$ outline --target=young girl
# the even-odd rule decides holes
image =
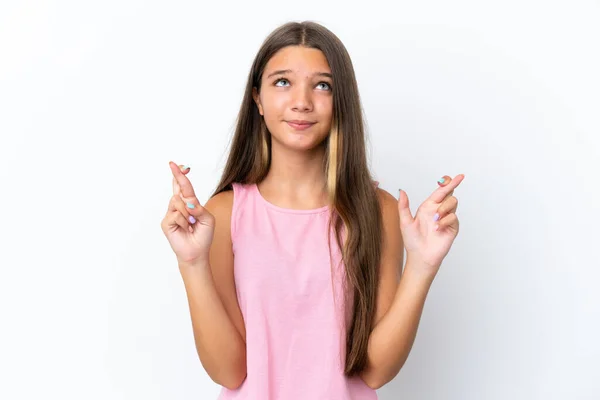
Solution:
[[[394,378],[408,357],[430,285],[458,233],[457,200],[452,193],[465,176],[441,178],[439,186],[412,217],[407,196],[401,190],[398,201],[371,179],[365,152],[365,138],[359,95],[351,60],[343,44],[332,32],[314,22],[286,23],[268,36],[257,54],[250,71],[227,164],[216,191],[202,207],[186,175],[191,169],[171,163],[174,193],[161,226],[176,256],[187,294],[196,347],[203,367],[214,381],[223,386],[220,399],[272,400],[317,399],[377,399],[375,390]],[[402,274],[404,247],[408,258]]]

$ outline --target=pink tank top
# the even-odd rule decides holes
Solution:
[[[268,400],[366,400],[377,399],[376,392],[367,386],[360,377],[346,378],[343,373],[345,358],[345,327],[343,301],[344,270],[340,252],[333,231],[329,233],[331,240],[331,265],[328,241],[329,206],[307,210],[286,209],[276,206],[263,198],[256,184],[233,183],[234,196],[231,220],[231,233],[234,257],[234,275],[238,300],[245,323],[247,355],[247,377],[237,390],[222,389],[219,399]]]

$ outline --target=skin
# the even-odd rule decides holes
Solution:
[[[214,381],[228,388],[237,388],[245,378],[245,327],[237,299],[233,271],[232,243],[229,230],[232,201],[232,191],[220,193],[208,200],[204,206],[198,201],[187,175],[190,170],[169,162],[173,177],[173,195],[161,226],[177,257],[189,298],[196,343],[203,366]],[[461,174],[453,179],[446,175],[438,187],[419,207],[413,218],[407,194],[401,190],[398,200],[382,188],[377,190],[383,214],[384,237],[374,329],[369,340],[369,367],[360,375],[367,385],[376,389],[393,378],[404,363],[413,343],[427,290],[458,233],[459,223],[456,214],[458,203],[453,191],[465,177]],[[253,98],[272,136],[272,158],[269,173],[259,185],[260,192],[269,202],[285,208],[304,209],[318,208],[326,204],[325,179],[322,166],[326,151],[322,145],[329,132],[333,108],[332,79],[322,74],[332,73],[322,51],[296,46],[281,49],[270,59],[263,74],[260,93],[255,87]],[[294,119],[314,121],[314,125],[303,131],[294,130],[287,122]],[[405,249],[407,254],[407,262],[400,280]],[[271,76],[275,71],[289,71]]]
[[[272,139],[271,167],[265,179],[258,185],[263,196],[272,203],[285,208],[306,209],[317,208],[326,204],[325,179],[322,163],[325,156],[324,142],[330,131],[333,110],[332,79],[324,74],[332,74],[326,59],[320,50],[296,46],[283,48],[268,61],[262,77],[260,95],[257,88],[254,88],[253,97],[260,113],[263,117]],[[289,126],[287,122],[293,120],[306,120],[316,123],[309,128],[300,132]],[[280,74],[276,71],[288,71]]]
[[[458,205],[458,199],[453,195],[454,191],[464,179],[464,174],[460,174],[453,178],[445,174],[438,183],[438,187],[419,207],[414,218],[410,212],[408,196],[403,190],[399,195],[398,206],[401,229],[407,253],[427,265],[424,267],[430,275],[435,276],[444,258],[448,253],[459,230],[459,222],[456,212]]]

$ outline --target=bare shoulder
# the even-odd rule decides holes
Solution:
[[[222,224],[219,224],[225,228],[230,225],[226,223],[231,220],[232,209],[233,207],[233,190],[227,190],[219,193],[215,195],[208,200],[204,206],[215,218],[215,219]]]
[[[221,211],[226,210],[231,208],[233,204],[233,190],[225,190],[211,197],[206,203],[205,208],[211,208],[217,211]]]
[[[378,198],[381,206],[382,212],[384,219],[398,214],[397,209],[397,202],[398,202],[397,198],[387,191],[378,187],[377,192]]]
[[[384,241],[390,241],[397,242],[399,234],[399,220],[398,199],[386,190],[377,187],[377,194],[381,209],[383,230],[384,230]]]

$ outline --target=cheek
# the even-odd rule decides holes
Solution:
[[[283,118],[285,114],[284,112],[285,108],[281,101],[273,100],[275,101],[269,101],[263,104],[263,110],[265,122],[266,121],[275,123]]]
[[[330,127],[333,114],[333,109],[332,102],[330,99],[326,99],[320,103],[319,106],[321,119],[325,122],[326,122],[328,127]]]
[[[320,109],[320,114],[325,115],[331,115],[333,110],[333,102],[331,97],[323,97],[315,100],[315,106],[319,111]]]

